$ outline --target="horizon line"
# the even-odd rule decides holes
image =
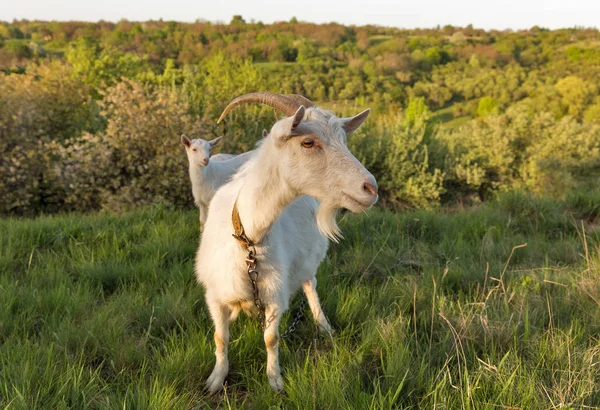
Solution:
[[[582,25],[564,26],[552,28],[536,24],[529,27],[512,28],[508,27],[504,28],[491,28],[477,27],[473,22],[465,26],[449,24],[438,24],[434,26],[415,26],[411,27],[395,26],[391,26],[374,23],[358,24],[348,24],[336,21],[322,22],[309,21],[297,19],[297,23],[320,25],[336,24],[341,26],[350,27],[366,27],[371,26],[381,28],[385,28],[401,30],[440,30],[446,27],[451,27],[457,29],[466,29],[470,27],[475,30],[493,31],[504,32],[509,31],[513,32],[528,31],[537,28],[541,30],[555,31],[564,30],[600,30],[600,26],[588,26]],[[123,17],[118,20],[106,19],[68,19],[64,20],[52,19],[24,18],[14,17],[12,21],[0,19],[0,23],[14,24],[16,22],[64,23],[85,23],[96,24],[104,22],[108,23],[117,24],[121,22],[137,23],[152,22],[172,22],[184,24],[208,23],[216,25],[230,25],[233,23],[220,20],[210,20],[199,17],[194,20],[180,20],[160,18],[154,18],[142,20],[134,19]],[[254,19],[250,19],[244,24],[255,24],[273,25],[282,23],[295,24],[288,20],[274,20],[270,22],[266,22]]]

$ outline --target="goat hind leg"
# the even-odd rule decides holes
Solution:
[[[308,301],[309,306],[313,315],[314,319],[321,331],[330,334],[332,333],[332,329],[326,318],[321,306],[316,289],[316,278],[303,282],[302,287]]]

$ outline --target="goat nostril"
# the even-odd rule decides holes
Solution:
[[[377,195],[378,191],[378,190],[377,186],[375,186],[369,183],[364,183],[363,188],[364,190],[372,195]]]

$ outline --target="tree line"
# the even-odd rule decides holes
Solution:
[[[185,173],[185,156],[177,143],[181,132],[199,136],[226,134],[224,150],[235,152],[247,150],[273,122],[273,112],[258,107],[241,110],[224,125],[216,126],[215,120],[230,98],[245,92],[260,90],[303,94],[339,114],[351,114],[369,105],[374,111],[373,117],[348,143],[381,183],[382,202],[389,206],[435,206],[456,201],[479,202],[502,190],[521,190],[560,197],[578,189],[594,189],[600,176],[600,31],[580,28],[549,30],[537,27],[521,31],[484,31],[471,26],[405,30],[373,26],[360,27],[292,21],[266,25],[236,16],[229,24],[167,22],[163,21],[107,23],[19,21],[0,22],[0,132],[0,214],[18,214],[65,211],[120,210],[160,201],[174,207],[191,205]]]

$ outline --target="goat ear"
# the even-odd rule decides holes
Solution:
[[[350,134],[360,127],[364,122],[367,118],[370,113],[370,109],[368,109],[355,116],[347,118],[342,119],[342,128],[345,130],[346,134]]]
[[[221,136],[209,141],[209,144],[212,146],[210,147],[214,147],[218,145],[219,145],[223,137],[224,136]]]
[[[265,128],[262,132],[262,136],[263,138],[267,138],[269,133]]]
[[[189,138],[184,134],[182,134],[181,137],[181,141],[182,145],[183,145],[187,148],[189,148],[191,144],[191,142]]]
[[[271,134],[276,140],[283,141],[287,140],[294,135],[295,130],[298,126],[304,117],[305,111],[304,106],[300,106],[297,110],[294,115],[283,119],[275,123],[275,124],[271,130]]]
[[[300,123],[304,117],[305,113],[305,108],[302,104],[296,112],[293,117],[293,121],[291,129],[293,131]]]

